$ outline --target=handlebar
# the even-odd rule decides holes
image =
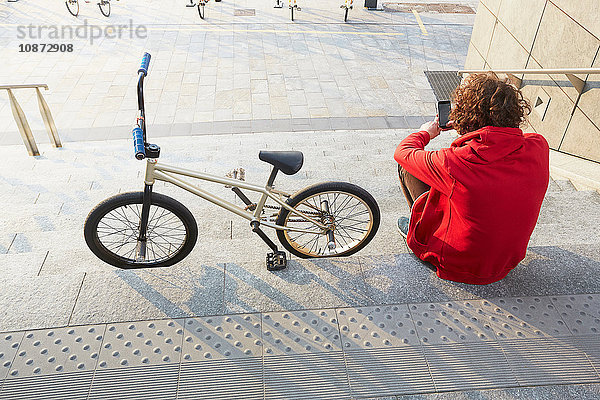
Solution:
[[[138,73],[143,73],[145,77],[146,76],[148,72],[149,63],[150,63],[151,56],[149,53],[145,53],[142,59],[141,65],[138,71]]]
[[[145,152],[145,147],[144,143],[143,132],[139,125],[134,127],[132,132],[133,136],[134,146],[134,150],[136,159],[140,160],[144,159],[146,155]]]

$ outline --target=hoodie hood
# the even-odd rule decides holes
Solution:
[[[466,134],[458,138],[452,143],[452,147],[462,147],[467,154],[463,155],[472,162],[493,162],[503,158],[520,149],[524,144],[525,138],[521,129],[517,128],[507,128],[501,127],[487,126],[477,130]]]

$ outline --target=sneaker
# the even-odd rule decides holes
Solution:
[[[402,238],[406,239],[408,233],[409,227],[409,218],[405,217],[400,217],[397,222],[397,226],[399,233],[404,237]]]

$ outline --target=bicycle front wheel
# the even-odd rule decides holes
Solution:
[[[293,209],[328,227],[328,232],[306,218],[282,207],[278,216],[277,225],[286,226],[287,230],[277,230],[277,236],[282,245],[294,255],[303,258],[346,256],[356,253],[367,245],[374,238],[380,223],[380,210],[375,200],[367,191],[356,185],[343,182],[326,182],[307,187],[290,197],[287,202]],[[332,243],[336,244],[330,247]]]
[[[77,17],[79,12],[79,5],[78,0],[66,0],[66,2],[65,3],[68,10],[72,15]]]
[[[200,18],[203,19],[205,18],[205,6],[202,2],[197,5]]]
[[[111,9],[110,2],[107,0],[100,0],[98,4],[99,7],[101,12],[105,17],[109,17],[110,15]]]
[[[107,263],[120,268],[164,267],[172,265],[180,261],[190,253],[196,242],[198,234],[197,224],[193,216],[187,208],[179,202],[167,196],[155,193],[152,194],[147,231],[146,255],[143,260],[136,259],[136,255],[143,197],[143,192],[131,192],[117,195],[105,200],[96,206],[87,217],[84,227],[84,237],[89,248],[97,257]]]
[[[344,23],[345,22],[347,22],[348,15],[348,11],[349,11],[348,7],[345,7]]]

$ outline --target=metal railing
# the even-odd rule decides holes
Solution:
[[[547,69],[518,69],[496,70],[461,70],[457,72],[460,75],[464,74],[493,72],[497,74],[506,74],[513,83],[519,88],[521,87],[523,79],[516,76],[515,74],[564,74],[578,92],[580,95],[584,90],[585,86],[585,82],[574,74],[600,74],[600,68],[549,68]]]
[[[37,97],[39,109],[52,145],[55,147],[62,147],[62,145],[49,107],[42,95],[40,88],[48,89],[47,84],[31,84],[27,85],[8,85],[0,86],[0,90],[6,90],[8,94],[12,112],[16,123],[28,152],[32,156],[39,156],[39,152],[29,124],[24,113],[13,92],[14,89],[35,89]]]

